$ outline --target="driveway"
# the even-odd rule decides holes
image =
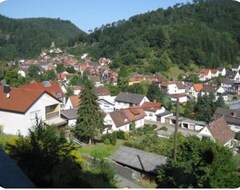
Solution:
[[[169,136],[173,134],[174,134],[175,128],[175,126],[167,124],[162,124],[158,122],[150,121],[146,121],[145,119],[145,124],[154,124],[158,126],[158,128],[157,130],[159,135],[160,134],[162,133],[162,130],[159,130],[159,128],[163,127],[164,126],[168,128],[168,130],[163,132],[167,135],[165,136]],[[179,127],[178,130],[178,132],[182,133],[183,136],[197,135],[198,133],[197,131],[187,130],[189,129],[184,129]]]

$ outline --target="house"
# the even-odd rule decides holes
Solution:
[[[215,96],[216,100],[220,97],[222,97],[224,101],[228,101],[228,97],[227,93],[224,89],[223,87],[219,86],[217,90],[216,91],[216,98]]]
[[[240,76],[239,71],[228,71],[227,70],[226,75],[225,77],[232,80],[240,81]]]
[[[144,118],[146,115],[143,109],[142,109],[138,107],[132,107],[134,108],[123,109],[108,113],[107,114],[104,119],[104,124],[107,128],[105,129],[103,133],[110,133],[114,131],[120,131],[118,130],[125,131],[130,131],[130,125],[133,124],[134,124],[135,128],[139,128],[144,126]]]
[[[200,81],[204,81],[208,80],[212,78],[211,70],[209,69],[201,69],[198,76]]]
[[[236,110],[232,110],[232,109],[218,107],[215,112],[212,118],[214,120],[218,119],[222,117],[224,117],[225,120],[230,127],[232,131],[237,132],[235,133],[240,132],[240,109]]]
[[[79,96],[75,95],[73,95],[69,97],[66,102],[64,109],[65,110],[73,108],[77,108],[76,109],[79,107],[80,101]]]
[[[65,119],[66,121],[67,119],[67,125],[71,127],[74,127],[76,125],[77,119],[77,115],[78,109],[74,108],[70,109],[64,110],[61,110],[61,117]]]
[[[240,64],[234,64],[232,67],[232,71],[238,71],[236,72],[240,71]]]
[[[39,89],[47,91],[49,93],[53,96],[60,100],[64,105],[65,101],[65,95],[62,90],[61,87],[58,82],[54,81],[45,81],[41,82],[38,82],[27,84],[22,85],[18,88],[26,89],[39,90],[41,90]]]
[[[238,92],[238,85],[237,85],[239,82],[232,80],[228,78],[224,78],[221,83],[221,87],[225,90],[225,92],[232,94],[237,94]]]
[[[198,96],[198,95],[201,91],[203,88],[203,84],[201,83],[195,83],[197,84],[193,84],[190,89],[189,91],[189,95],[195,98],[196,100]]]
[[[211,69],[211,78],[214,78],[219,76],[220,74],[220,72],[216,69]]]
[[[202,89],[199,95],[202,96],[206,95],[204,94],[209,95],[211,93],[212,93],[216,96],[217,87],[213,85],[208,84],[204,84]]]
[[[0,146],[0,185],[3,189],[6,188],[36,188],[35,186],[30,180],[16,164],[5,152]]]
[[[222,117],[218,119],[214,121],[213,121],[203,128],[197,135],[200,139],[208,138],[214,141],[214,142],[218,142],[227,147],[232,147],[235,134],[234,133],[230,128],[223,117]]]
[[[120,146],[118,150],[111,156],[110,155],[110,159],[123,166],[137,171],[140,172],[140,173],[142,177],[146,175],[156,175],[159,167],[160,167],[166,164],[168,158],[164,156],[156,154],[133,148],[124,146]]]
[[[180,104],[185,104],[188,100],[187,96],[184,94],[173,94],[175,95],[171,95],[171,101],[173,102],[177,102],[178,99]]]
[[[148,98],[145,96],[141,94],[138,94],[126,92],[121,92],[116,96],[115,101],[115,108],[118,109],[123,109],[128,108],[134,106],[140,106],[145,102],[149,102]]]
[[[160,104],[162,103],[156,102],[144,102],[141,107],[145,112],[146,115],[145,120],[153,121],[157,121],[157,114],[161,114],[161,113],[165,112],[165,108]]]
[[[109,88],[105,86],[101,86],[97,87],[94,87],[93,90],[94,93],[98,98],[99,99],[111,97],[111,94]]]
[[[224,76],[226,75],[226,69],[223,67],[224,68],[220,67],[217,69],[219,73],[219,75]]]
[[[103,113],[106,113],[115,111],[115,102],[114,104],[115,97],[104,97],[106,98],[102,98],[98,99],[98,103],[100,108]]]
[[[7,134],[11,134],[16,135],[20,132],[24,136],[28,134],[30,128],[36,125],[36,118],[40,120],[49,125],[54,125],[58,126],[66,124],[66,121],[60,118],[60,100],[48,92],[43,90],[37,90],[18,88],[11,88],[8,86],[0,86],[0,123],[3,127],[3,132]]]
[[[160,85],[161,89],[170,95],[179,94],[184,94],[185,92],[185,87],[183,83],[181,82],[162,82]]]

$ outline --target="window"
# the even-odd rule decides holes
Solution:
[[[152,117],[154,115],[151,113],[149,113],[149,116]]]

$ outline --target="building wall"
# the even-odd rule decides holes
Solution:
[[[43,94],[39,100],[35,102],[35,103],[26,113],[22,114],[11,112],[0,111],[0,125],[3,125],[3,132],[7,134],[17,135],[20,131],[20,133],[25,136],[29,133],[28,129],[32,128],[36,123],[36,116],[44,121],[46,120],[46,111],[45,107],[51,105],[58,104],[58,108],[56,109],[60,110],[60,102],[53,98],[47,94]],[[60,111],[59,113],[59,118],[60,116]]]
[[[235,132],[235,133],[240,132],[240,126],[236,125],[232,125],[231,123],[231,125],[229,124],[231,130]]]
[[[157,121],[157,117],[156,114],[159,114],[165,112],[165,108],[163,106],[162,108],[156,111],[157,112],[145,111],[146,114],[145,119],[146,120],[153,121]]]
[[[210,131],[209,131],[207,127],[205,127],[196,135],[201,139],[204,137],[208,137],[215,142],[215,140],[212,135]]]
[[[134,122],[135,123],[135,127],[138,128],[140,128],[144,126],[144,118],[141,119]]]

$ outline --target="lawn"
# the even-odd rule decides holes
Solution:
[[[103,143],[100,143],[79,147],[79,153],[82,155],[87,155],[103,157],[108,157],[114,153],[119,147],[121,145],[126,141],[118,139],[117,142],[116,146],[111,145],[107,145]]]
[[[13,135],[9,135],[1,133],[0,134],[0,146],[4,146],[3,147],[8,143],[11,144],[14,144],[16,140],[18,137],[18,136]]]

